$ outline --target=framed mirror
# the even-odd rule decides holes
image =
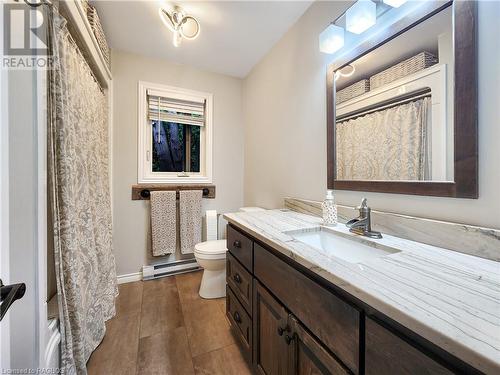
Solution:
[[[472,1],[430,1],[414,12],[399,20],[388,29],[356,47],[328,67],[327,84],[328,189],[335,189],[465,198],[478,198],[477,74],[476,32],[477,26],[476,3]]]

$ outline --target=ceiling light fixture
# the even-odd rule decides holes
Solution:
[[[352,51],[356,46],[367,41],[376,34],[390,27],[398,22],[404,17],[418,8],[428,1],[392,0],[356,0],[343,14],[338,17],[326,28],[319,34],[319,46],[320,52],[332,54],[337,58],[344,56],[348,51]],[[346,75],[336,75],[337,79]]]
[[[200,25],[197,19],[190,15],[187,15],[181,7],[175,6],[173,10],[169,11],[163,8],[159,8],[159,16],[167,28],[173,32],[173,44],[176,48],[180,45],[183,38],[190,40],[196,39],[200,32]]]

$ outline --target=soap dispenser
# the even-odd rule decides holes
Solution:
[[[327,193],[325,199],[322,203],[323,221],[324,226],[333,226],[337,225],[337,207],[335,203],[334,198],[333,190],[327,190]]]

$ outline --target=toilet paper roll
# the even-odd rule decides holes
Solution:
[[[217,240],[218,230],[217,215],[217,211],[215,210],[207,210],[206,213],[206,231],[207,241]]]

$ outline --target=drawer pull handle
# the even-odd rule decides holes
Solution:
[[[241,284],[242,279],[241,281],[241,277],[237,272],[233,277],[234,281],[239,284],[240,282]]]
[[[234,320],[238,323],[241,323],[241,318],[240,314],[236,311],[237,312],[234,312],[233,316]]]
[[[235,240],[233,243],[233,246],[236,248],[241,248],[241,242],[239,240]]]
[[[285,335],[285,341],[287,345],[291,345],[290,344],[293,340],[294,337],[293,336]]]

